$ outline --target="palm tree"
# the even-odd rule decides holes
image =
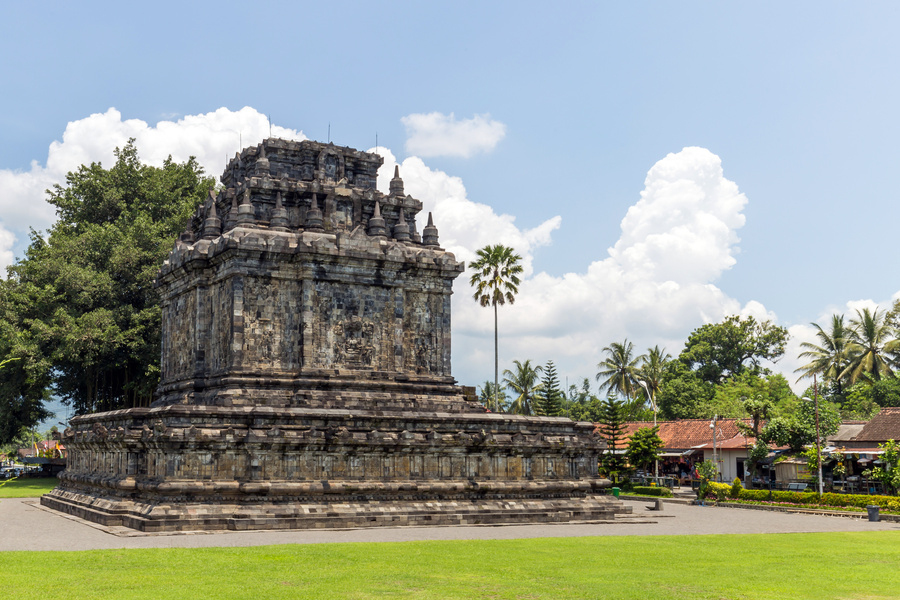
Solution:
[[[892,376],[891,362],[887,355],[898,351],[900,347],[900,339],[890,339],[894,333],[894,329],[888,321],[884,312],[879,313],[877,307],[873,310],[866,308],[861,310],[857,309],[857,318],[850,321],[849,342],[848,350],[849,362],[840,377],[848,377],[851,384],[855,382],[865,374],[869,374],[874,380],[879,380],[884,376]]]
[[[530,359],[523,362],[514,359],[515,371],[504,370],[504,385],[518,395],[510,405],[509,412],[524,415],[532,415],[534,407],[535,393],[543,387],[539,381],[539,375],[543,369],[540,365],[532,367]]]
[[[512,248],[498,244],[493,246],[489,245],[476,252],[478,259],[469,263],[469,268],[475,270],[470,279],[470,283],[475,289],[474,298],[484,307],[491,305],[494,309],[495,375],[495,394],[499,387],[499,372],[497,307],[506,303],[513,304],[517,293],[520,282],[518,275],[522,273],[523,269],[519,263],[521,256],[517,255]]]
[[[667,363],[672,359],[671,355],[665,352],[665,349],[660,349],[657,345],[652,348],[648,348],[648,353],[642,357],[642,362],[638,372],[638,382],[648,396],[652,408],[656,411],[656,405],[655,400],[659,392],[664,371]]]
[[[596,375],[597,381],[601,381],[601,392],[605,387],[608,393],[621,393],[628,400],[633,396],[637,388],[639,379],[638,364],[645,359],[644,355],[633,357],[634,345],[626,339],[621,343],[614,342],[602,350],[608,355],[606,359],[596,365],[600,370]]]
[[[838,393],[842,393],[843,373],[848,364],[848,349],[850,330],[844,325],[844,315],[833,314],[831,324],[831,331],[827,332],[816,323],[810,323],[817,329],[816,336],[820,340],[821,346],[808,342],[803,342],[801,346],[805,351],[800,354],[799,358],[811,359],[809,363],[794,370],[802,373],[798,379],[820,375],[824,379],[833,381],[836,385]]]
[[[481,387],[481,392],[479,395],[479,400],[486,408],[492,412],[502,412],[506,409],[507,401],[507,397],[505,392],[502,388],[495,391],[494,383],[490,381],[485,381]]]

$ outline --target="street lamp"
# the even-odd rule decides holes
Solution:
[[[817,393],[814,387],[814,394],[815,400],[812,400],[807,397],[800,398],[804,401],[809,402],[814,402],[815,408],[816,438],[817,459],[818,467],[818,495],[821,497],[823,490],[822,461],[819,422],[819,415]]]
[[[719,481],[719,466],[717,454],[717,430],[716,426],[718,417],[715,414],[712,421],[709,427],[713,429],[713,451],[714,449],[713,457],[713,461],[715,465],[716,469],[716,481]]]
[[[652,395],[646,382],[642,380],[638,380],[638,382],[644,389],[646,393],[652,409],[654,416],[654,429],[657,425],[657,405],[654,396]],[[655,461],[655,467],[654,471],[655,475],[655,478],[659,479],[658,464],[658,456]]]

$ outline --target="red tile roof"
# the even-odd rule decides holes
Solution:
[[[659,436],[663,441],[665,451],[686,450],[707,443],[712,447],[713,437],[713,430],[710,426],[712,419],[687,419],[675,421],[659,421]],[[731,440],[740,434],[737,425],[738,419],[718,419],[716,427],[716,439],[718,444]],[[626,428],[623,445],[629,441],[631,436],[637,429],[651,427],[653,426],[652,422],[628,422]],[[740,444],[732,447],[744,447],[744,439],[742,435]]]
[[[890,439],[896,440],[900,441],[900,407],[888,407],[882,409],[865,424],[860,433],[855,436],[852,441],[857,442],[874,442],[883,443]]]

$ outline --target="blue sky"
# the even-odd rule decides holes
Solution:
[[[239,130],[245,144],[262,131],[246,125],[221,125],[246,106],[286,132],[354,147],[373,148],[376,136],[424,191],[426,205],[444,214],[445,230],[463,259],[485,238],[465,237],[461,223],[477,219],[517,229],[497,237],[507,243],[521,242],[531,270],[518,305],[501,313],[501,369],[514,359],[556,360],[569,380],[593,375],[601,348],[627,336],[642,349],[659,342],[675,355],[691,329],[735,311],[772,318],[793,330],[795,343],[809,335],[807,324],[866,303],[887,304],[900,288],[895,265],[899,152],[897,111],[900,8],[895,3],[163,2],[0,5],[0,249],[21,256],[29,226],[44,230],[53,220],[28,194],[58,173],[47,163],[51,144],[58,142],[62,166],[82,155],[91,161],[138,119],[150,129],[224,109],[219,126]],[[456,378],[471,385],[490,377],[483,358],[492,355],[491,315],[466,303],[468,286],[462,278],[456,284],[454,358]],[[689,180],[720,165],[700,206],[666,174]],[[182,136],[167,138],[164,130],[141,155],[164,152],[167,139],[176,158],[183,151],[203,155]],[[790,372],[796,365],[787,356],[779,368]],[[671,218],[696,209],[702,218]],[[414,140],[430,136],[431,147]]]

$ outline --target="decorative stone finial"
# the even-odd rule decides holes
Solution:
[[[384,218],[381,216],[380,207],[380,203],[376,199],[373,218],[372,216],[368,222],[368,230],[367,232],[369,236],[378,237],[387,237],[387,231]]]
[[[317,194],[313,194],[310,207],[307,211],[306,216],[305,229],[319,232],[324,231],[322,213],[317,204]]]
[[[277,231],[288,231],[288,223],[287,212],[283,205],[281,192],[279,191],[276,195],[276,201],[270,222],[270,229]]]
[[[254,207],[251,201],[251,192],[248,186],[244,191],[242,201],[238,209],[237,218],[237,225],[244,227],[255,227],[256,216]]]
[[[401,206],[399,213],[399,219],[393,230],[393,238],[398,241],[402,242],[406,242],[410,241],[410,231],[409,226],[405,219],[404,212]]]
[[[202,234],[202,238],[210,240],[218,237],[221,233],[221,220],[217,217],[216,210],[216,203],[215,196],[211,188],[209,192],[208,202],[209,206],[207,217],[204,222]]]
[[[231,230],[236,226],[239,207],[236,194],[234,188],[227,188],[225,194],[226,199],[230,200],[230,207],[225,222],[225,230]]]
[[[439,247],[438,236],[438,230],[433,223],[432,213],[428,212],[428,222],[422,233],[422,242],[424,246],[431,247]]]
[[[189,220],[187,225],[185,231],[181,233],[179,237],[179,241],[188,244],[193,244],[195,240],[193,232],[191,228],[191,220]]]
[[[260,153],[255,164],[255,172],[257,175],[268,176],[270,173],[270,164],[265,152],[265,148],[264,144],[260,144]]]
[[[395,164],[395,169],[394,176],[389,185],[389,192],[391,196],[404,196],[404,186],[403,181],[400,177],[399,172],[399,166]]]

